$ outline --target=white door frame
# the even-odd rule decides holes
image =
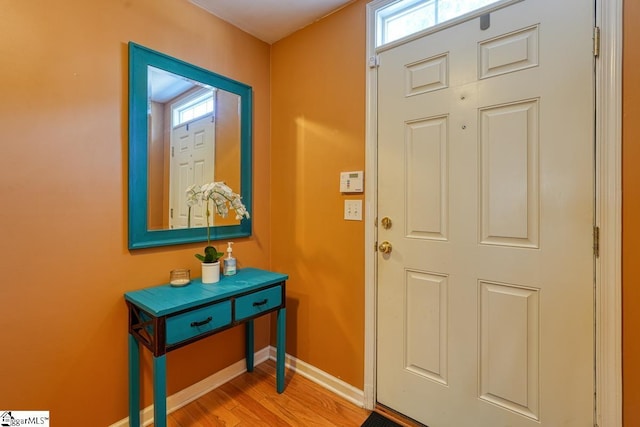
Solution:
[[[621,173],[622,63],[622,22],[623,0],[595,0],[596,24],[600,29],[600,49],[599,58],[596,62],[595,95],[596,116],[595,129],[595,223],[600,228],[599,243],[600,255],[595,264],[595,308],[596,402],[596,422],[599,427],[622,427],[622,362],[621,259]],[[377,74],[374,67],[376,54],[375,45],[375,11],[396,0],[375,0],[367,4],[367,60],[368,66],[366,84],[366,161],[365,210],[365,325],[364,404],[367,409],[373,409],[376,401],[376,269],[377,253],[373,250],[377,240],[375,224],[377,213],[377,90]]]

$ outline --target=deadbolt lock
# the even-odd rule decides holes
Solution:
[[[392,225],[392,221],[389,217],[385,217],[381,219],[381,224],[384,229],[390,229]]]

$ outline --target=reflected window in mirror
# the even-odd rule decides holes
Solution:
[[[251,199],[251,88],[227,78],[137,45],[130,42],[130,221],[129,248],[157,246],[206,240],[206,209],[200,206],[188,207],[185,189],[194,183],[199,185],[214,181],[223,181],[242,196],[244,204],[249,208]],[[211,215],[209,219],[213,240],[251,235],[251,219],[236,220],[232,215],[226,218]]]

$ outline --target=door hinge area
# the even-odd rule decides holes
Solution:
[[[599,256],[599,227],[594,225],[593,230],[593,247],[594,255],[597,259]]]
[[[593,51],[594,57],[598,57],[600,52],[600,28],[596,26],[593,30]]]

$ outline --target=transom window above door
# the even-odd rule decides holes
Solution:
[[[198,119],[214,112],[214,99],[215,89],[204,89],[197,92],[193,95],[173,106],[172,105],[173,117],[172,126],[175,128],[181,125]]]
[[[376,12],[376,47],[390,43],[408,36],[449,22],[453,23],[459,20],[466,20],[494,9],[514,2],[502,0],[398,0],[391,3],[387,6],[380,9]]]

